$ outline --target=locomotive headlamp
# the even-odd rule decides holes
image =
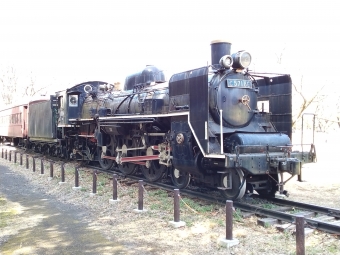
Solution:
[[[228,69],[233,65],[233,60],[232,56],[228,55],[226,55],[222,57],[219,62],[220,65],[225,68]]]
[[[251,55],[246,51],[239,51],[239,52],[232,54],[233,62],[233,68],[240,68],[244,69],[248,67],[250,65],[251,61]]]

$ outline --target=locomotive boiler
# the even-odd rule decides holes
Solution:
[[[262,74],[248,71],[252,56],[245,50],[230,54],[231,43],[224,41],[212,41],[211,46],[212,61],[211,65],[175,74],[167,81],[163,71],[154,66],[147,66],[140,72],[127,76],[123,91],[113,91],[113,85],[99,81],[82,83],[64,91],[58,92],[51,99],[51,109],[57,126],[53,138],[56,143],[51,151],[57,155],[87,161],[98,161],[103,169],[118,169],[124,174],[129,175],[139,171],[150,181],[157,181],[169,175],[177,188],[184,188],[191,184],[219,189],[225,198],[235,200],[243,197],[246,192],[256,191],[260,194],[273,195],[278,191],[284,193],[284,184],[293,176],[301,174],[302,164],[313,162],[316,156],[313,144],[309,151],[293,151],[291,142],[292,132],[292,83],[289,75],[281,74]],[[291,177],[284,181],[284,173],[288,173]]]

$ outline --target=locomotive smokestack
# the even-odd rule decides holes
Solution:
[[[211,63],[214,67],[219,68],[221,67],[219,63],[220,59],[225,55],[230,55],[230,53],[231,43],[225,40],[215,40],[211,42],[211,53],[212,63]]]

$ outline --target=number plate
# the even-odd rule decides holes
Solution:
[[[252,82],[249,80],[232,79],[227,79],[227,87],[231,87],[244,88],[252,88]]]

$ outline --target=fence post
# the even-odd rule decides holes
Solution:
[[[75,167],[75,187],[79,187],[79,174],[78,169],[79,168]]]
[[[2,147],[2,150],[1,157],[4,158],[4,149]]]
[[[93,170],[93,186],[92,193],[93,195],[96,194],[97,190],[97,171],[95,170]]]
[[[226,203],[226,239],[228,240],[232,240],[233,238],[233,201],[227,200]]]
[[[30,155],[26,154],[26,169],[29,169],[29,156]]]
[[[22,159],[23,155],[20,151],[20,165],[24,164],[23,163],[23,157]]]
[[[65,163],[63,161],[61,164],[61,182],[58,183],[60,184],[64,184],[65,182],[65,171],[64,167]]]
[[[118,196],[117,187],[117,174],[113,174],[113,200],[117,200]]]
[[[186,224],[185,222],[181,221],[180,220],[180,203],[179,197],[180,199],[179,189],[174,189],[174,221],[170,221],[169,224],[174,227],[176,228],[185,226]]]
[[[44,163],[42,158],[41,160],[41,175],[45,174],[44,173]]]
[[[9,150],[9,160],[11,163],[11,150]]]
[[[120,200],[117,197],[117,174],[113,174],[113,194],[112,199],[109,200],[110,203],[114,203]]]
[[[233,201],[229,200],[226,200],[226,233],[225,238],[222,238],[218,239],[218,244],[225,247],[230,247],[239,244],[239,240],[235,239],[233,239],[233,210],[234,212],[233,205]]]
[[[32,157],[32,171],[35,172],[36,170],[36,166],[35,157]]]
[[[75,169],[75,186],[73,188],[74,190],[78,190],[82,188],[79,186],[79,167],[76,166]]]
[[[141,210],[139,211],[143,210],[143,180],[139,180],[139,185],[138,200],[138,210]]]
[[[15,150],[14,155],[14,163],[17,163],[17,152]]]
[[[305,238],[304,225],[305,221],[304,216],[296,216],[296,255],[305,255]]]
[[[7,148],[5,151],[5,160],[7,160]]]
[[[174,192],[174,222],[180,222],[180,213],[179,196],[179,189],[175,189]]]
[[[50,175],[48,179],[48,180],[52,180],[53,178],[53,173],[54,169],[52,168],[54,168],[53,163],[53,161],[48,162],[50,163]]]
[[[143,207],[143,193],[144,189],[143,184],[143,180],[139,180],[139,184],[138,197],[138,209],[134,209],[135,212],[145,212],[148,210],[144,210]]]

